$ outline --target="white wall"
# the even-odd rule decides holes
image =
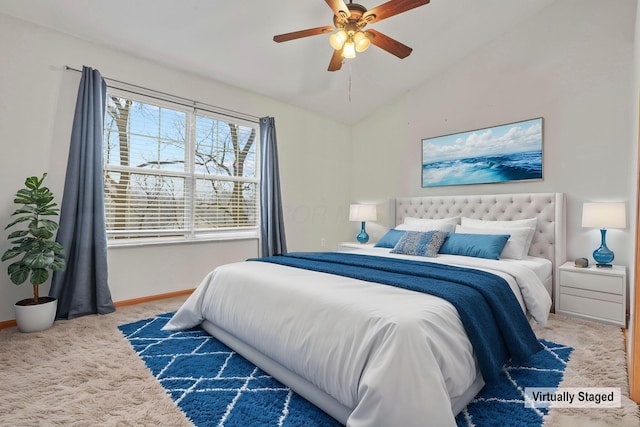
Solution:
[[[633,128],[638,124],[634,113],[637,103],[633,62],[636,0],[605,2],[597,0],[558,0],[538,14],[462,60],[457,64],[356,125],[353,130],[353,156],[357,153],[360,160],[352,169],[352,197],[361,197],[380,202],[397,195],[406,196],[456,194],[485,194],[523,192],[565,192],[568,198],[568,258],[587,256],[599,245],[599,231],[581,228],[581,208],[584,201],[626,200],[631,213],[635,210],[636,187],[634,182],[637,140]],[[421,188],[421,139],[492,126],[538,117],[544,117],[543,181],[482,185]],[[625,230],[609,230],[606,243],[616,254],[615,262],[630,266],[633,259],[633,234],[630,227]]]
[[[276,121],[288,245],[291,250],[318,250],[323,236],[330,247],[348,234],[349,224],[343,212],[349,201],[348,170],[350,129],[336,122],[248,92],[150,62],[58,33],[0,14],[0,124],[3,153],[0,159],[0,224],[8,223],[13,208],[12,196],[22,185],[26,176],[49,172],[48,184],[61,200],[70,134],[80,74],[62,69],[65,64],[78,69],[85,65],[96,68],[105,76],[257,116],[274,116]],[[193,288],[211,268],[224,263],[241,260],[257,255],[257,240],[240,241],[165,245],[131,248],[111,248],[108,253],[110,286],[114,302],[123,300]],[[12,303],[31,295],[31,287],[27,284],[17,287],[11,284],[6,273],[7,263],[3,263],[0,273],[0,322],[14,318]],[[8,243],[0,238],[0,253],[8,249]],[[43,285],[42,294],[48,293],[48,285]]]

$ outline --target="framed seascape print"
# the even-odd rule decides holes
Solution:
[[[422,139],[422,187],[492,183],[542,179],[542,144],[543,118],[537,118],[529,120],[432,138]]]

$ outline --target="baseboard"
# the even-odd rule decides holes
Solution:
[[[16,320],[6,320],[8,321],[4,321],[0,322],[0,329],[17,326]]]
[[[123,307],[127,305],[131,305],[140,304],[144,302],[156,301],[161,299],[165,299],[169,298],[178,297],[185,295],[190,295],[195,289],[184,289],[180,291],[170,292],[165,294],[149,295],[151,296],[129,299],[112,303],[117,307]]]
[[[168,293],[160,294],[138,298],[114,302],[114,307],[120,307],[138,304],[148,302],[180,296],[188,295],[192,293],[195,289],[188,289],[184,290],[178,291]],[[0,322],[0,329],[2,329],[17,326],[15,319]]]
[[[120,301],[114,303],[115,307],[119,307],[138,304],[152,301],[170,298],[191,294],[195,289],[187,289],[185,290],[177,291],[168,293],[160,294],[138,298]]]

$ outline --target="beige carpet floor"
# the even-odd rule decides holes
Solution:
[[[160,384],[154,379],[116,327],[121,324],[176,310],[186,297],[178,297],[160,301],[119,308],[115,313],[103,316],[87,316],[69,321],[58,321],[50,330],[29,334],[18,333],[15,327],[0,330],[0,426],[188,426],[193,425],[173,403]],[[598,410],[576,409],[553,409],[545,421],[545,426],[640,426],[637,407],[628,397],[625,353],[620,328],[552,315],[549,326],[535,331],[542,338],[574,347],[562,385],[580,387],[621,387],[623,395],[623,407],[619,409]]]
[[[534,327],[537,337],[570,346],[574,348],[566,368],[560,387],[620,387],[622,394],[622,407],[613,409],[567,408],[552,409],[545,418],[544,427],[596,427],[603,426],[638,427],[640,423],[638,406],[628,398],[629,393],[624,335],[619,327],[552,314],[546,328]]]

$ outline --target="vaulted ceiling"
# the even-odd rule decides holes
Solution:
[[[346,124],[352,124],[447,69],[478,48],[523,22],[556,0],[433,0],[428,4],[371,25],[375,29],[413,48],[412,55],[401,60],[374,46],[345,63],[340,71],[328,72],[327,67],[333,51],[325,34],[282,43],[274,43],[273,35],[332,24],[333,13],[324,0],[241,0],[231,1],[197,0],[182,1],[178,0],[1,0],[0,12],[81,38],[264,95],[277,100],[330,117]],[[380,4],[385,0],[358,0],[368,10]]]

